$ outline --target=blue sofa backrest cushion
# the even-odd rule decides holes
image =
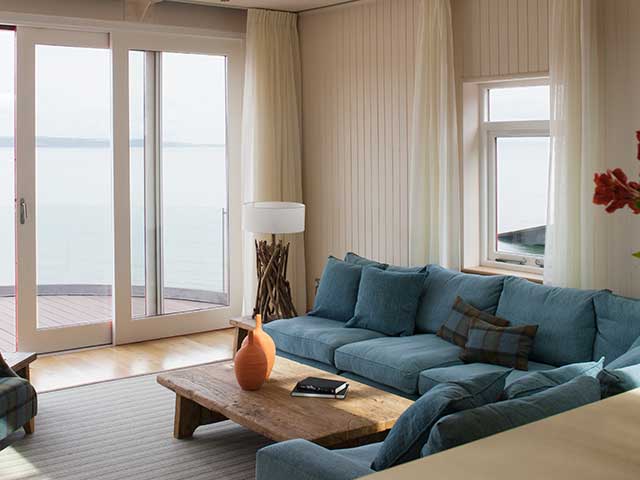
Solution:
[[[595,339],[593,358],[605,357],[605,365],[615,360],[627,351],[636,338],[640,337],[640,301],[616,295],[604,290],[594,297],[597,331]]]
[[[307,315],[322,317],[339,321],[346,322],[353,317],[357,300],[360,280],[363,266],[345,262],[330,256],[323,271],[315,299],[313,308]]]
[[[416,333],[436,333],[449,317],[456,299],[459,296],[476,308],[490,314],[495,314],[505,277],[501,276],[484,276],[468,274],[452,271],[436,265],[429,265],[427,278],[425,284],[425,290],[418,311],[416,319]]]
[[[496,315],[510,321],[512,325],[539,325],[530,359],[532,360],[557,366],[593,360],[593,348],[596,332],[595,316],[593,299],[598,292],[592,291],[544,286],[519,278],[507,277],[504,282],[504,286],[497,310]]]
[[[422,448],[426,444],[433,426],[441,418],[456,412],[479,407],[497,401],[505,385],[505,381],[510,371],[496,372],[477,376],[471,379],[440,384],[421,397],[400,416],[383,443],[371,465],[372,469],[379,471],[410,461],[418,459]]]
[[[366,329],[376,331],[391,336],[406,336],[413,335],[415,326],[415,317],[419,301],[423,291],[426,273],[404,273],[382,270],[373,266],[363,267],[354,315],[345,325],[345,327]]]
[[[586,376],[581,376],[569,382],[527,397],[499,402],[452,414],[440,420],[433,428],[428,441],[422,451],[422,456],[427,456],[532,422],[600,400],[600,383],[594,378]]]

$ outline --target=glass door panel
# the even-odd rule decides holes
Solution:
[[[43,45],[36,45],[36,201],[38,328],[52,328],[111,321],[113,260],[111,140],[110,53],[104,49]]]
[[[15,265],[15,163],[14,136],[15,88],[14,84],[15,70],[15,33],[11,30],[0,30],[0,351],[13,352],[16,348]]]
[[[163,52],[161,58],[161,150],[163,269],[162,282],[163,312],[168,313],[199,309],[228,304],[225,276],[225,228],[227,205],[226,134],[226,58],[222,56],[170,53]]]

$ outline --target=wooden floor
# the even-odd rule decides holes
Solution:
[[[82,325],[95,323],[110,322],[112,318],[112,296],[58,296],[38,296],[38,326],[42,328],[56,328],[74,325]],[[15,297],[0,297],[0,351],[14,351],[16,343],[15,330]],[[209,303],[178,300],[165,299],[165,309],[166,313],[185,311],[207,308],[215,305]],[[143,316],[145,312],[144,298],[132,297],[132,311],[134,316]]]
[[[40,356],[31,366],[31,380],[37,391],[42,392],[68,387],[150,373],[228,359],[232,356],[233,329],[222,330],[149,341],[113,347],[105,347],[81,351]]]

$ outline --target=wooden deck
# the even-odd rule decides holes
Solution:
[[[74,325],[83,325],[95,323],[110,322],[112,318],[112,298],[108,296],[38,296],[39,328],[57,328]],[[13,352],[16,344],[15,331],[15,297],[0,297],[0,351]],[[194,310],[211,307],[216,305],[203,302],[165,299],[165,307],[166,313]],[[133,297],[132,306],[134,316],[144,316],[144,299]]]

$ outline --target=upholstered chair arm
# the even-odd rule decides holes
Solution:
[[[264,448],[258,451],[256,461],[256,480],[351,480],[372,474],[374,471],[345,457],[306,440],[296,439],[275,444]]]

